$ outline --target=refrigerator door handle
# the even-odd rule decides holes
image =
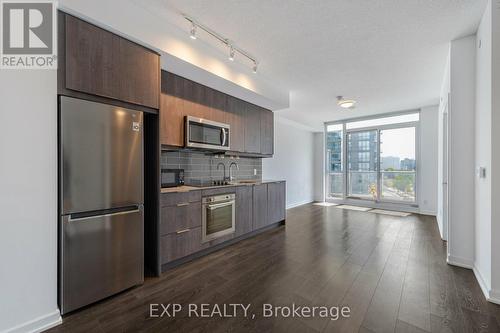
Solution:
[[[90,216],[73,218],[72,215],[69,215],[68,222],[76,222],[82,220],[90,220],[88,219],[107,217],[113,216],[124,215],[133,213],[137,213],[141,211],[141,207],[136,208],[138,209],[123,211],[99,215]]]

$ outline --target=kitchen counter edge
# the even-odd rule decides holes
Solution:
[[[226,188],[242,186],[251,186],[270,183],[276,183],[285,182],[285,180],[264,180],[253,183],[236,183],[228,185],[218,185],[203,187],[197,187],[184,185],[184,186],[173,187],[167,188],[163,188],[161,189],[161,193],[174,193],[194,191],[212,189],[222,188]]]

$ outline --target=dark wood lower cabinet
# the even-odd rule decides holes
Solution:
[[[175,206],[179,204],[197,202],[201,202],[201,191],[190,191],[186,192],[165,193],[161,195],[161,207],[170,206]]]
[[[189,229],[179,233],[174,233],[166,235],[161,237],[161,242],[162,264],[164,264],[172,261],[186,256],[198,251],[202,249],[201,236],[201,227],[196,227],[198,228]]]
[[[161,195],[161,214],[160,231],[161,239],[160,243],[161,249],[162,264],[184,257],[198,251],[202,248],[201,239],[201,191],[188,191],[190,192],[165,193]]]
[[[236,189],[236,215],[235,219],[236,227],[235,236],[239,236],[251,232],[253,229],[253,186],[241,186]]]
[[[213,249],[220,244],[232,241],[236,238],[240,239],[246,235],[252,235],[253,232],[284,220],[286,212],[285,192],[286,182],[280,182],[199,190],[184,192],[165,193],[161,195],[161,218],[160,229],[161,263],[167,267],[184,261],[178,259],[190,260],[190,258],[201,255],[195,253],[200,251]],[[201,200],[203,196],[219,195],[225,193],[236,193],[235,222],[235,233],[218,238],[208,242],[202,243],[202,207]]]
[[[268,219],[270,224],[282,221],[285,219],[286,213],[286,182],[278,182],[274,183],[268,183]]]
[[[201,202],[197,202],[193,203],[185,202],[187,203],[180,203],[176,206],[164,207],[161,210],[162,219],[160,229],[161,235],[177,232],[201,226]]]
[[[255,230],[266,226],[269,224],[268,219],[268,212],[267,214],[268,206],[268,184],[262,184],[253,186],[253,229]]]

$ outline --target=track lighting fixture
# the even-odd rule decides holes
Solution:
[[[229,46],[229,58],[227,58],[231,61],[234,61],[235,54],[235,50],[234,48],[230,43]]]
[[[193,21],[192,23],[192,26],[190,32],[190,38],[194,40],[198,39],[197,38],[196,33],[196,25]]]
[[[230,61],[234,61],[237,52],[252,63],[252,69],[253,73],[257,73],[258,63],[257,59],[247,52],[233,44],[229,39],[219,34],[208,27],[201,24],[199,22],[188,16],[183,14],[184,18],[191,23],[190,38],[194,40],[197,39],[197,30],[200,29],[219,41],[229,48],[229,54],[228,58]]]

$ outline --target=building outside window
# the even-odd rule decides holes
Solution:
[[[416,140],[419,112],[410,113],[363,120],[356,120],[325,125],[327,161],[326,184],[326,198],[341,199],[351,198],[368,200],[415,203],[416,199],[416,179],[417,173]]]

